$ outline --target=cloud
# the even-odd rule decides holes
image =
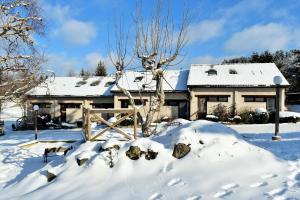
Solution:
[[[102,61],[104,60],[102,55],[99,53],[94,52],[87,54],[85,57],[85,61],[90,68],[95,68],[101,59]]]
[[[81,65],[79,61],[73,58],[68,57],[65,53],[51,53],[47,55],[47,60],[46,67],[52,70],[57,74],[55,75],[65,75],[71,70],[75,71],[79,71]]]
[[[114,71],[115,69],[112,64],[110,60],[109,56],[104,56],[100,53],[96,52],[92,52],[85,55],[85,62],[88,67],[93,72],[100,60],[103,61],[106,67],[106,68],[110,73]]]
[[[57,30],[55,32],[55,36],[63,38],[68,44],[81,45],[86,45],[90,43],[96,36],[96,31],[93,24],[90,22],[86,22],[73,19],[72,19],[63,23],[61,27]]]
[[[213,38],[221,34],[224,24],[225,21],[223,20],[205,20],[198,23],[192,24],[189,29],[188,36],[187,35],[190,44],[192,43],[201,42],[205,42],[212,38]]]
[[[224,56],[214,56],[208,55],[204,55],[202,56],[198,56],[191,59],[192,62],[190,63],[195,64],[218,64],[222,63],[225,59],[229,59],[233,58],[238,57],[238,55]]]
[[[68,19],[70,18],[71,14],[70,10],[71,10],[69,5],[67,5],[63,6],[58,4],[56,5],[45,4],[44,3],[43,8],[45,12],[45,15],[51,20],[56,23],[62,23]]]
[[[274,23],[263,25],[255,25],[251,27],[246,28],[240,32],[236,32],[230,39],[225,42],[225,50],[232,52],[260,51],[263,50],[270,50],[272,51],[280,49],[284,49],[288,46],[291,41],[293,36],[293,32],[290,28],[283,25]]]

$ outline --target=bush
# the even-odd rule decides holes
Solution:
[[[246,124],[253,124],[254,122],[254,117],[253,117],[255,113],[256,112],[254,112],[250,110],[244,110],[242,111],[241,111],[239,115],[241,118],[241,122],[245,123]]]
[[[280,118],[279,121],[281,123],[295,123],[300,122],[300,118],[291,116],[291,117]],[[269,114],[269,123],[275,123],[275,111],[271,112]]]
[[[213,116],[214,114],[217,118],[218,117],[219,120],[224,122],[229,120],[227,119],[230,117],[230,113],[228,111],[227,107],[225,105],[219,104],[215,106],[213,112]]]
[[[257,124],[265,124],[269,122],[269,114],[266,112],[262,112],[264,113],[254,113],[253,118],[254,118],[254,122]]]
[[[205,119],[209,121],[218,122],[219,120],[219,118],[217,116],[213,115],[206,115]]]
[[[242,120],[243,119],[239,116],[238,115],[234,116],[235,117],[231,120],[236,124],[240,124]]]

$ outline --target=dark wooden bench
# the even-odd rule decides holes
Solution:
[[[64,146],[60,147],[55,147],[49,148],[45,148],[44,155],[43,153],[44,162],[47,163],[49,157],[58,156],[60,155],[60,153],[64,155],[65,156],[68,152],[69,151],[74,148],[72,146],[68,147],[63,147]]]

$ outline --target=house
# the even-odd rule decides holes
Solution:
[[[27,94],[27,102],[28,112],[32,112],[32,105],[39,105],[40,110],[38,111],[41,113],[46,113],[50,114],[52,119],[56,119],[56,121],[73,123],[82,118],[82,106],[93,108],[113,108],[113,95],[110,91],[114,84],[115,78],[110,76],[108,77],[91,77],[87,78],[77,77],[55,77],[54,80],[48,80],[43,84],[31,90]]]
[[[188,89],[186,84],[188,78],[189,70],[168,70],[164,72],[163,87],[165,94],[165,105],[161,109],[160,113],[155,116],[155,120],[159,120],[164,117],[171,118],[180,118],[189,119],[189,96]],[[126,71],[122,77],[119,82],[120,86],[131,92],[132,96],[136,99],[136,104],[141,104],[145,105],[140,111],[141,115],[146,117],[150,103],[152,100],[155,90],[156,81],[152,79],[152,73],[149,71],[136,72],[134,71]],[[114,93],[114,102],[115,108],[127,108],[129,104],[128,98],[115,86],[112,87],[111,92]],[[140,101],[142,98],[142,102]]]
[[[281,76],[283,81],[280,87],[280,110],[285,110],[285,89],[290,85],[274,63],[252,63],[250,64],[236,64],[214,65],[205,65],[193,64],[190,69],[187,85],[190,93],[190,111],[191,115],[190,118],[194,120],[212,112],[215,106],[220,103],[227,106],[227,108],[233,107],[235,113],[238,113],[246,109],[254,110],[257,108],[264,108],[272,112],[275,108],[275,94],[276,96],[275,87],[273,80],[274,76]]]
[[[163,88],[165,92],[165,103],[160,112],[154,117],[154,121],[158,121],[165,117],[172,118],[182,118],[194,120],[204,117],[207,114],[211,114],[218,104],[222,104],[233,109],[237,114],[245,109],[253,110],[257,108],[265,108],[271,111],[275,109],[275,86],[273,82],[274,76],[281,76],[283,81],[280,87],[280,109],[284,111],[285,90],[289,85],[274,63],[257,63],[255,64],[237,64],[215,65],[208,65],[192,64],[189,70],[164,70]],[[106,77],[56,77],[53,81],[48,80],[45,85],[38,86],[27,93],[28,100],[27,102],[29,112],[34,104],[38,104],[40,108],[40,112],[47,112],[55,119],[62,122],[75,122],[81,119],[82,115],[82,107],[93,108],[125,108],[130,107],[128,99],[118,88],[114,82],[114,77],[110,76]],[[130,92],[134,98],[137,105],[141,105],[140,112],[144,117],[148,111],[149,104],[153,99],[156,81],[152,77],[151,71],[126,71],[120,79],[119,84]]]

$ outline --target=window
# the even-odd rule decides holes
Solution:
[[[138,76],[137,78],[136,76],[134,82],[140,82],[143,78],[143,76]]]
[[[244,97],[244,101],[247,102],[254,102],[254,97]]]
[[[95,103],[91,104],[92,106],[92,108],[106,108],[104,109],[110,108],[114,108],[114,104],[112,103]]]
[[[129,100],[125,99],[127,100],[120,100],[121,102],[121,108],[128,108],[130,104]],[[147,101],[148,100],[144,99],[142,101],[139,99],[134,99],[135,105],[144,105],[145,106]]]
[[[265,98],[261,97],[256,97],[255,100],[255,102],[264,102],[265,100]]]
[[[238,74],[236,70],[234,69],[229,69],[229,74]]]
[[[243,96],[244,98],[244,102],[266,102],[268,98],[275,98],[272,96]]]
[[[210,69],[207,71],[206,72],[208,75],[209,76],[217,75],[217,71],[214,69]]]
[[[217,102],[218,101],[218,97],[216,96],[211,96],[207,98],[207,101],[213,102]]]
[[[115,81],[110,81],[105,83],[105,87],[108,87],[113,85],[114,83],[115,85]]]
[[[90,85],[91,86],[95,86],[99,85],[100,81],[101,80],[95,80],[97,81],[93,81]]]
[[[228,97],[219,97],[219,102],[228,102]]]
[[[178,106],[179,105],[179,101],[173,100],[166,100],[164,105],[167,106]]]
[[[32,103],[32,108],[34,105],[38,105],[39,107],[39,109],[44,108],[51,108],[51,103]]]
[[[64,104],[65,108],[80,108],[81,106],[81,104],[71,103],[67,104]]]
[[[230,96],[205,96],[206,100],[206,101],[211,102],[228,102],[228,97]]]

